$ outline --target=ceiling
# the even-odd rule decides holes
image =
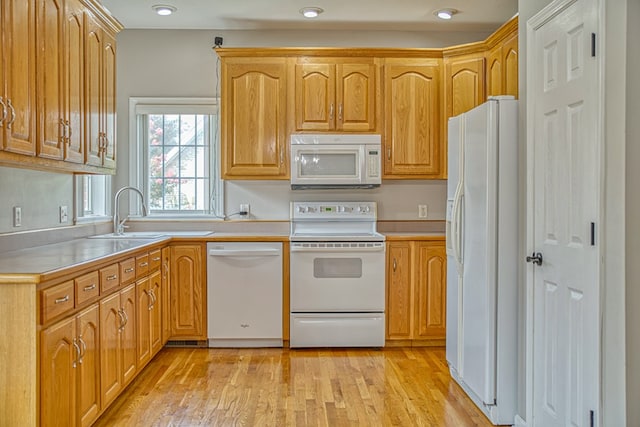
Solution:
[[[236,0],[102,0],[103,5],[128,29],[170,29],[275,30],[298,29],[331,30],[386,30],[409,31],[493,31],[517,13],[518,0]],[[304,6],[315,6],[324,9],[324,13],[314,20],[305,19],[298,11]],[[172,16],[159,16],[151,9],[154,4],[165,4],[175,6],[177,10]],[[443,21],[435,17],[433,12],[443,8],[451,8],[460,11],[449,21]]]

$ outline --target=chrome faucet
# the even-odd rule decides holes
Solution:
[[[116,193],[114,199],[113,233],[116,235],[121,235],[124,233],[124,229],[129,227],[124,225],[129,217],[128,214],[121,222],[119,216],[119,198],[122,193],[126,190],[131,190],[135,192],[140,196],[142,207],[142,215],[147,217],[147,209],[144,201],[144,197],[142,192],[138,189],[134,187],[130,186],[126,186],[119,189]]]

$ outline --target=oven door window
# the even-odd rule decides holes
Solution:
[[[343,152],[299,152],[299,174],[301,178],[326,177],[350,177],[348,178],[358,177],[359,173],[358,168],[359,163],[358,158],[358,152],[354,151],[347,151]]]
[[[314,278],[327,278],[331,279],[340,278],[362,278],[362,258],[315,258],[313,264],[313,272]]]

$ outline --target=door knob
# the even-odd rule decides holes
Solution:
[[[542,254],[538,252],[538,253],[535,252],[531,255],[533,256],[527,256],[526,259],[527,262],[531,262],[539,266],[542,265],[543,259],[543,258]]]

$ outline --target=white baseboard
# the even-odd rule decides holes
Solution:
[[[522,419],[519,415],[516,415],[514,421],[514,427],[528,427],[528,426],[527,422]]]

